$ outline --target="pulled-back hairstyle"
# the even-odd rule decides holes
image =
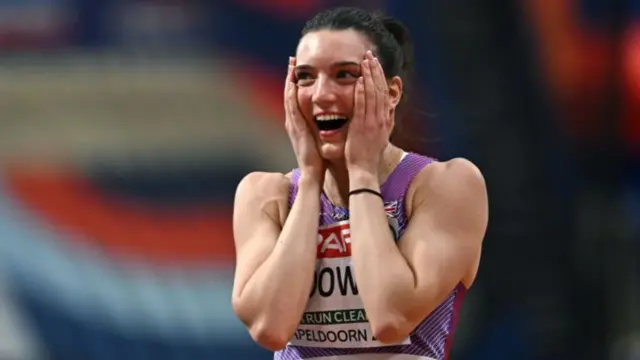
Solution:
[[[337,7],[320,12],[306,23],[302,31],[302,36],[314,31],[325,30],[343,30],[352,29],[365,35],[375,46],[375,55],[379,58],[385,74],[388,79],[398,76],[403,79],[403,93],[402,102],[406,101],[406,93],[409,88],[409,81],[413,71],[413,43],[408,29],[398,20],[392,17],[386,16],[379,12],[371,12],[357,7]]]
[[[414,69],[414,51],[413,42],[409,31],[402,22],[392,17],[387,16],[380,12],[372,12],[361,8],[351,7],[335,7],[318,13],[306,23],[302,31],[302,35],[321,30],[345,30],[352,29],[359,32],[367,37],[375,47],[374,53],[380,60],[387,80],[399,75],[403,82],[403,93],[395,115],[400,116],[406,113],[405,105],[408,100],[408,96],[411,91],[411,79]],[[395,127],[390,139],[395,143],[404,143],[410,139],[398,139],[398,135],[406,135],[402,129],[406,124],[402,124],[397,117]],[[401,146],[412,148],[416,147],[409,144],[410,142]]]

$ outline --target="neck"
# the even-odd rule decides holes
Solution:
[[[324,191],[334,205],[344,207],[348,207],[349,180],[349,175],[344,158],[328,162],[324,185]],[[402,150],[390,144],[383,152],[380,163],[378,167],[378,181],[382,185],[389,175],[398,164],[402,156]]]

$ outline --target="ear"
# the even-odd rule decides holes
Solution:
[[[403,84],[402,79],[398,76],[394,76],[393,78],[387,81],[388,83],[390,100],[391,110],[395,110],[395,109],[400,102],[403,94]]]

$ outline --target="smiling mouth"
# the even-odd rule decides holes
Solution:
[[[348,118],[339,116],[319,116],[315,118],[315,122],[317,127],[320,131],[332,131],[337,130],[343,127],[348,122]]]

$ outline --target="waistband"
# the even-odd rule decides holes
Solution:
[[[419,356],[407,354],[354,354],[352,355],[329,356],[323,357],[317,357],[306,359],[307,360],[372,360],[438,360],[430,357]]]

